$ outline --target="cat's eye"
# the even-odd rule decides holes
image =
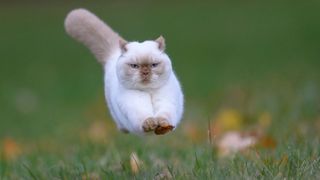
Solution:
[[[160,63],[152,63],[151,66],[153,68],[157,67]]]
[[[139,65],[137,64],[129,64],[130,67],[135,69],[139,68]]]

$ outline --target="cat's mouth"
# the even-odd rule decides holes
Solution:
[[[150,83],[151,79],[151,75],[150,74],[146,75],[142,74],[141,77],[141,82],[142,84],[146,84]]]
[[[146,84],[150,83],[150,79],[148,78],[142,78],[141,81],[142,84]]]

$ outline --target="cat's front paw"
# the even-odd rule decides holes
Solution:
[[[156,119],[152,118],[147,118],[143,123],[142,127],[145,133],[146,132],[150,132],[155,130],[158,126],[158,121],[157,123]]]
[[[168,132],[173,130],[174,128],[174,126],[173,126],[169,123],[167,119],[160,117],[156,118],[155,118],[158,125],[155,129],[155,134],[160,135],[166,134]]]

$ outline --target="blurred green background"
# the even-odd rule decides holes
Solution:
[[[109,134],[110,142],[120,139],[140,141],[139,138],[123,135],[117,132],[104,102],[102,69],[87,49],[67,36],[64,30],[63,22],[67,13],[74,8],[84,7],[95,13],[129,41],[138,40],[154,39],[161,35],[165,37],[167,45],[167,52],[172,59],[175,71],[182,84],[186,99],[184,119],[176,131],[161,139],[177,142],[184,138],[188,140],[188,136],[181,136],[189,124],[198,124],[200,137],[206,137],[208,120],[212,120],[222,109],[232,109],[243,115],[245,125],[256,124],[259,114],[266,112],[272,117],[272,123],[267,131],[279,144],[292,137],[305,141],[314,140],[320,137],[320,20],[320,1],[249,1],[205,1],[201,2],[183,1],[60,1],[0,2],[0,139],[12,138],[23,144],[54,141],[58,146],[66,142],[76,144],[80,141],[71,141],[86,138],[87,129],[95,122],[102,122]],[[194,142],[190,141],[192,147]]]
[[[296,2],[287,3],[271,2],[258,3],[254,1],[236,2],[222,2],[218,1],[193,3],[189,2],[150,2],[146,1],[132,2],[94,2],[88,1],[76,3],[59,1],[54,3],[48,2],[1,3],[0,17],[1,51],[0,81],[1,99],[0,136],[21,136],[27,138],[36,138],[43,135],[51,135],[65,133],[70,128],[84,126],[92,117],[85,117],[84,112],[92,105],[103,100],[103,87],[102,70],[88,50],[74,41],[65,34],[63,23],[65,16],[73,8],[84,7],[94,12],[128,40],[137,40],[154,39],[162,33],[167,41],[167,50],[173,62],[175,70],[183,86],[186,99],[186,108],[192,108],[193,101],[209,107],[196,107],[214,112],[216,107],[226,102],[222,98],[228,89],[242,88],[248,91],[252,90],[260,92],[265,101],[260,102],[262,107],[273,108],[269,101],[273,98],[297,98],[297,96],[310,96],[311,101],[319,100],[320,36],[319,3],[315,1],[306,3]],[[308,108],[319,108],[312,106]],[[230,102],[236,104],[240,102]]]
[[[100,1],[66,2],[62,1],[48,2],[9,2],[1,2],[0,11],[0,49],[1,55],[0,78],[0,137],[10,136],[28,138],[38,138],[44,136],[54,136],[84,126],[93,119],[98,118],[106,119],[108,114],[103,101],[103,87],[102,70],[88,50],[68,37],[64,31],[63,22],[66,15],[72,8],[85,7],[97,14],[128,40],[137,40],[154,39],[162,34],[167,39],[167,50],[173,62],[175,70],[183,86],[186,99],[186,119],[194,111],[204,111],[210,115],[219,107],[226,103],[231,106],[237,105],[247,109],[236,99],[227,100],[230,91],[241,90],[258,99],[254,108],[268,108],[275,111],[280,108],[272,101],[288,100],[290,104],[298,103],[302,106],[296,110],[305,109],[311,115],[319,114],[320,41],[319,2],[315,1],[301,2],[281,2],[231,1],[225,2],[219,1],[201,2],[157,1],[153,2],[145,1],[132,2],[128,1]],[[99,112],[83,116],[97,107]]]

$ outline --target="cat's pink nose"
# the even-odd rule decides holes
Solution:
[[[149,72],[142,72],[142,75],[146,75],[145,76],[149,74]]]

